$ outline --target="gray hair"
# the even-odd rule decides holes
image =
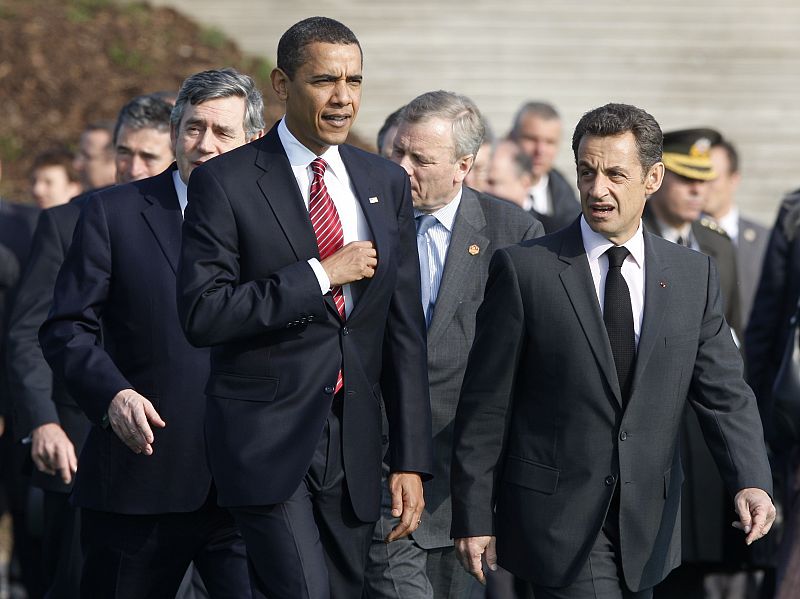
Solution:
[[[642,109],[631,105],[614,103],[610,103],[585,113],[576,126],[572,140],[572,149],[577,164],[578,157],[578,148],[581,141],[584,136],[608,137],[631,132],[635,138],[639,160],[643,170],[643,177],[651,167],[662,159],[663,135],[660,126],[653,116]]]
[[[519,108],[515,115],[509,137],[512,139],[516,139],[524,117],[530,115],[537,116],[544,120],[560,120],[560,115],[552,104],[542,101],[528,101]]]
[[[434,118],[440,118],[451,122],[455,159],[469,154],[476,155],[483,141],[485,133],[484,122],[480,112],[474,102],[466,96],[452,92],[440,90],[423,94],[411,101],[402,111],[400,117],[401,122],[418,123]]]
[[[530,174],[533,170],[533,161],[529,154],[527,154],[517,142],[513,140],[502,140],[497,144],[496,148],[506,144],[514,150],[511,156],[511,161],[516,175],[520,178],[526,174]]]
[[[134,98],[122,107],[118,116],[113,133],[113,142],[116,147],[120,130],[123,126],[132,130],[153,129],[164,132],[169,132],[170,122],[170,113],[173,107],[168,103],[151,95],[142,95]]]
[[[251,139],[266,127],[263,115],[264,105],[262,94],[256,87],[255,83],[250,76],[240,73],[231,67],[218,70],[208,70],[197,73],[189,77],[183,82],[172,110],[170,120],[173,127],[177,130],[179,126],[187,104],[196,105],[216,98],[239,97],[245,100],[245,110],[243,127],[247,141]]]

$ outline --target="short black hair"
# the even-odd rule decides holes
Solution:
[[[592,110],[583,115],[575,129],[572,140],[572,150],[577,164],[578,158],[578,146],[585,135],[603,137],[620,135],[630,131],[634,136],[636,141],[639,161],[645,174],[651,167],[662,159],[663,147],[663,135],[660,127],[654,117],[642,109],[631,105],[614,103],[610,103]]]
[[[280,38],[277,51],[277,67],[283,71],[291,81],[306,59],[305,46],[314,43],[324,43],[348,45],[352,44],[358,46],[359,52],[363,55],[360,44],[354,33],[342,23],[330,18],[317,16],[305,19],[291,26]]]
[[[170,117],[172,109],[172,105],[152,95],[142,95],[134,98],[130,101],[120,110],[114,130],[113,137],[114,145],[116,146],[120,130],[124,126],[134,130],[149,128],[168,133],[170,129]]]
[[[728,158],[729,164],[729,174],[738,173],[740,167],[739,162],[739,155],[737,150],[733,144],[729,140],[722,138],[716,143],[712,143],[712,148],[718,147],[724,150]]]

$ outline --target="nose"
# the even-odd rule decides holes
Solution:
[[[351,91],[346,80],[340,80],[336,82],[332,98],[332,102],[337,105],[342,106],[350,104],[352,100]]]
[[[131,157],[129,172],[130,176],[129,181],[136,181],[147,177],[148,174],[145,161],[140,157],[135,155]]]
[[[212,130],[209,126],[203,132],[198,139],[196,149],[201,153],[206,154],[213,153],[214,149],[214,135]]]
[[[413,170],[410,158],[406,154],[399,160],[393,160],[396,162],[406,171],[409,176],[412,176]]]
[[[588,190],[590,197],[598,199],[604,198],[608,192],[607,178],[601,174],[595,175],[591,185]]]

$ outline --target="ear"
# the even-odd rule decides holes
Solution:
[[[287,85],[290,80],[289,78],[283,70],[276,67],[271,71],[271,83],[276,94],[281,101],[285,102],[287,98]]]
[[[457,159],[455,164],[456,170],[454,177],[454,182],[458,184],[462,183],[474,164],[475,154],[468,154]]]
[[[178,136],[178,132],[176,126],[170,122],[170,134],[171,146],[174,154],[176,149]]]
[[[664,164],[661,162],[656,162],[648,171],[645,177],[645,192],[647,196],[654,194],[661,186],[663,182],[665,170]]]
[[[246,140],[248,143],[257,139],[262,138],[265,133],[265,129],[262,129],[258,131],[253,135]]]

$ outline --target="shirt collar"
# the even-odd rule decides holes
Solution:
[[[293,167],[298,166],[308,167],[313,160],[318,157],[300,142],[290,131],[286,125],[284,116],[281,120],[278,126],[278,135],[290,163]],[[346,176],[346,169],[339,153],[338,146],[330,146],[320,157],[323,158],[328,165],[328,170],[332,171],[337,178],[342,179]]]
[[[187,184],[181,179],[179,170],[176,168],[172,173],[172,178],[182,214],[183,214],[188,203],[187,191],[188,193]]]
[[[581,233],[584,247],[589,261],[598,260],[607,250],[616,245],[601,234],[593,231],[586,221],[582,214],[580,220]],[[644,250],[643,229],[641,219],[636,232],[628,241],[621,245],[629,251],[637,266],[641,269],[644,263]]]
[[[462,197],[463,187],[460,187],[454,199],[444,206],[431,214],[450,232],[452,231],[457,211]],[[414,208],[414,216],[416,217],[427,213],[425,213]]]

